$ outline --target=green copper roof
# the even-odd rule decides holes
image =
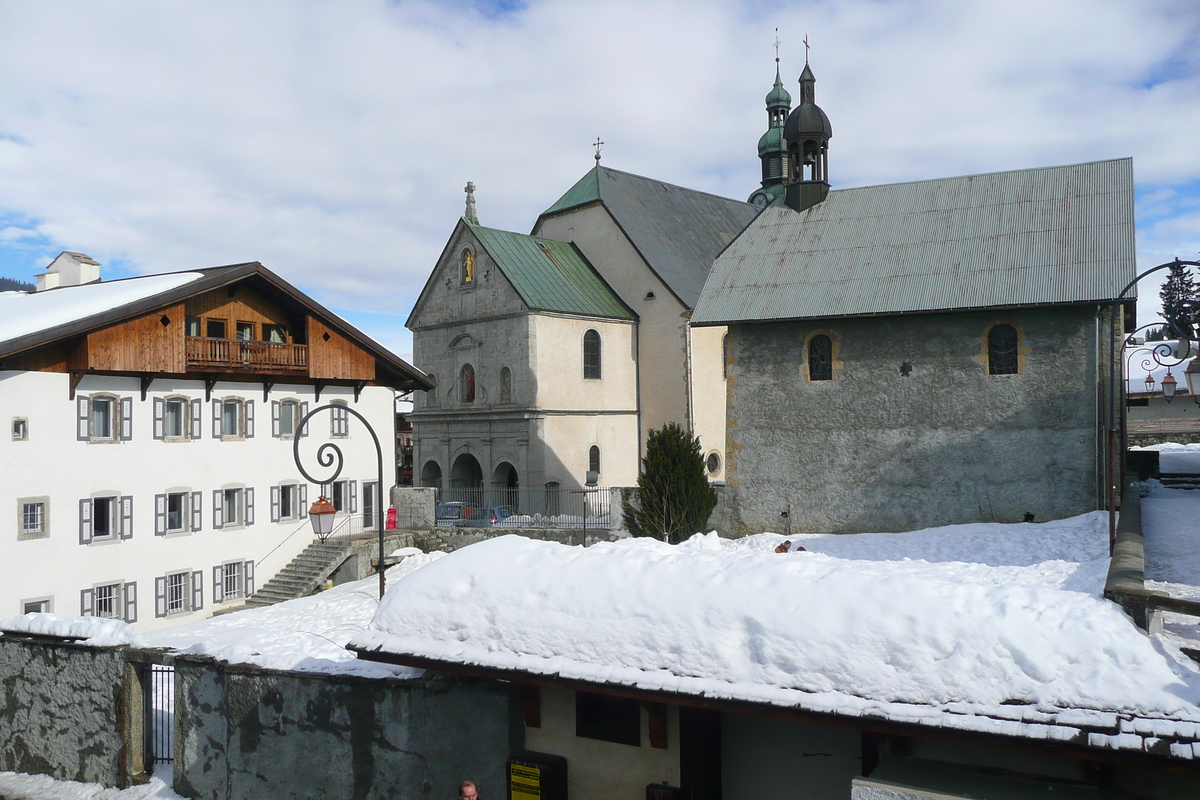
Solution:
[[[463,220],[531,310],[628,320],[636,318],[633,312],[623,303],[573,244],[475,225]]]
[[[595,202],[600,200],[599,175],[600,166],[597,166],[589,171],[549,208],[542,212],[543,216]]]
[[[772,89],[765,98],[766,105],[768,109],[777,106],[790,107],[791,101],[791,97],[785,88],[781,80],[778,68],[775,82]]]

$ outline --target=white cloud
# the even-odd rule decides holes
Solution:
[[[405,315],[462,209],[464,182],[475,180],[483,223],[521,231],[592,165],[589,141],[603,137],[605,164],[694,187],[744,198],[757,184],[755,145],[766,123],[762,100],[773,79],[770,44],[776,24],[783,39],[783,75],[792,94],[803,60],[802,35],[809,33],[819,101],[834,122],[830,167],[835,184],[855,185],[1134,155],[1139,186],[1165,192],[1200,179],[1200,8],[1190,1],[1129,3],[1116,0],[973,2],[817,2],[784,4],[701,2],[536,2],[516,11],[485,14],[467,5],[360,0],[340,3],[0,4],[0,214],[63,246],[144,272],[257,260],[334,306]],[[1191,216],[1159,222],[1143,240],[1145,258],[1195,240]],[[379,327],[395,342],[392,322]]]

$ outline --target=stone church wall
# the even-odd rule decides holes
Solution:
[[[1102,425],[1098,394],[1103,379],[1099,356],[1103,340],[1095,306],[748,325],[730,328],[729,417],[726,486],[709,525],[731,535],[786,530],[813,532],[891,532],[958,523],[1021,521],[1027,512],[1044,521],[1095,510],[1101,501]],[[988,375],[986,336],[989,327],[1000,322],[1015,325],[1020,335],[1020,374]],[[834,340],[834,380],[808,381],[806,341],[818,332]]]

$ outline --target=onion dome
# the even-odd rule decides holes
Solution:
[[[788,116],[784,129],[785,137],[789,142],[807,139],[832,139],[832,129],[828,118],[823,110],[815,104],[815,78],[807,62],[799,80],[801,88],[800,103]]]

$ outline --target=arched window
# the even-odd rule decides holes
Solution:
[[[1019,370],[1018,349],[1018,333],[1014,326],[1006,324],[1000,324],[992,327],[988,333],[988,354],[989,374],[995,375],[1006,374],[1017,374]]]
[[[460,399],[462,403],[467,404],[473,403],[475,400],[476,389],[475,384],[475,372],[472,364],[464,364],[460,371],[460,379],[459,383],[460,393]]]
[[[508,367],[503,367],[500,372],[499,381],[500,379],[500,403],[512,403],[512,385],[511,372]]]
[[[810,340],[808,350],[808,358],[809,380],[814,381],[825,381],[833,379],[833,365],[832,340],[828,335],[818,334]]]
[[[595,329],[590,329],[583,336],[583,378],[588,379],[600,379],[602,375],[601,364],[601,339],[599,334]]]
[[[474,257],[471,249],[463,249],[461,259],[460,283],[464,285],[472,284],[474,280]]]
[[[600,473],[600,448],[594,445],[589,448],[588,469],[589,472]]]

